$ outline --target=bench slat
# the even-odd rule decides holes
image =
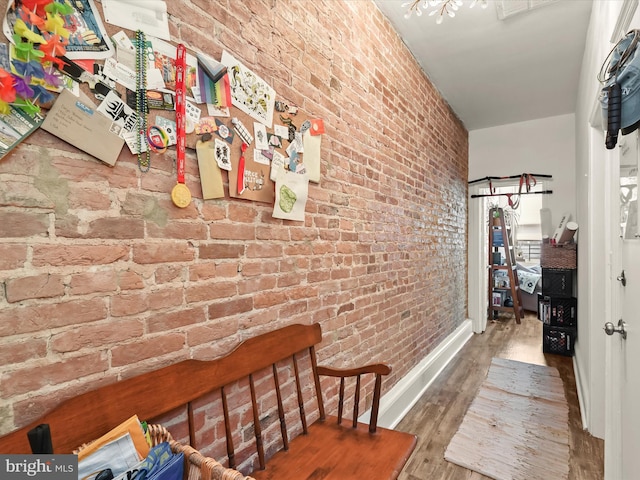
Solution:
[[[227,451],[229,468],[235,469],[236,465],[235,458],[235,452],[232,434],[229,417],[229,411],[228,407],[227,398],[224,386],[223,385],[220,389],[223,412],[225,427],[225,431]]]
[[[302,388],[300,380],[298,364],[296,355],[294,354],[292,355],[296,384],[298,404],[300,414],[302,429],[304,434],[308,434],[308,429],[305,410],[304,407],[304,401],[302,393]]]
[[[250,388],[252,405],[254,428],[254,433],[256,444],[256,448],[258,453],[259,463],[261,469],[265,469],[265,456],[262,435],[262,430],[260,422],[259,414],[254,383],[253,374],[250,374],[249,377]]]
[[[289,449],[287,429],[284,408],[281,394],[279,378],[276,364],[274,362],[273,367],[273,374],[275,387],[278,406],[278,411],[283,448],[285,451]]]

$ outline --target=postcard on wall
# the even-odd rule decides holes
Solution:
[[[303,134],[304,156],[304,163],[307,169],[307,173],[309,176],[309,181],[316,183],[320,183],[320,157],[321,143],[322,135],[315,135],[309,130]]]
[[[70,59],[102,59],[110,57],[114,54],[114,48],[108,35],[102,23],[100,15],[93,0],[76,0],[65,3],[73,8],[73,12],[61,16],[60,20],[65,30],[69,33],[65,56]],[[37,26],[30,22],[26,23],[23,19],[29,20],[29,13],[33,13],[20,1],[9,1],[6,14],[3,23],[3,30],[6,36],[11,42],[17,20],[25,22],[28,29],[34,31]],[[45,21],[49,19],[50,14],[48,16],[39,18]]]
[[[248,115],[271,128],[273,121],[273,115],[275,103],[275,90],[259,77],[226,51],[223,51],[221,61],[227,68],[227,72],[229,76],[232,99],[232,104]]]
[[[106,163],[111,166],[115,164],[125,142],[118,134],[122,128],[106,116],[96,110],[94,106],[86,104],[76,97],[68,90],[63,90],[47,115],[42,125],[43,129]]]
[[[277,174],[275,194],[276,196],[274,205],[273,216],[275,218],[285,219],[299,221],[304,221],[305,210],[308,194],[308,178],[306,175],[289,172],[284,169],[280,169]]]

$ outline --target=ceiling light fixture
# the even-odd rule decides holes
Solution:
[[[461,0],[408,0],[402,4],[402,8],[408,8],[404,18],[410,18],[414,11],[416,12],[416,16],[420,16],[431,8],[434,8],[429,12],[429,16],[439,15],[436,21],[437,25],[442,23],[445,15],[450,17],[454,17],[456,11],[465,3]],[[488,5],[488,0],[472,0],[470,7],[471,9],[478,3],[484,10]]]

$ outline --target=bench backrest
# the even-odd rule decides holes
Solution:
[[[67,400],[37,420],[28,425],[0,438],[0,453],[31,453],[26,433],[39,424],[49,424],[55,453],[68,453],[88,441],[98,438],[134,414],[145,420],[152,420],[177,408],[187,406],[191,444],[195,446],[191,402],[213,391],[221,390],[227,434],[227,450],[231,468],[235,467],[233,440],[232,442],[224,387],[244,378],[249,378],[253,408],[255,433],[260,463],[264,465],[264,457],[253,377],[253,373],[269,368],[273,368],[281,425],[284,421],[284,414],[275,364],[286,359],[292,358],[296,379],[303,430],[306,430],[306,416],[302,399],[296,354],[307,350],[310,355],[320,418],[325,419],[324,408],[318,376],[314,345],[319,344],[322,339],[320,324],[306,325],[295,324],[251,338],[241,343],[232,351],[223,357],[209,361],[188,360],[95,389]],[[284,425],[283,430],[283,443],[287,442],[286,429]]]

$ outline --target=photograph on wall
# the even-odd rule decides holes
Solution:
[[[53,14],[38,10],[31,11],[19,1],[8,1],[7,11],[3,21],[3,31],[8,40],[14,44],[13,36],[17,29],[23,30],[22,37],[24,33],[24,28],[37,35],[43,35],[55,32],[68,40],[66,47],[66,57],[70,59],[102,59],[110,57],[114,54],[114,48],[105,29],[98,11],[93,0],[76,0],[72,2],[64,2],[64,8],[58,8],[58,12]],[[43,43],[36,41],[37,37],[32,37],[33,43]]]
[[[273,122],[273,115],[275,103],[275,90],[263,80],[226,51],[223,51],[221,61],[227,68],[227,72],[229,76],[232,99],[232,105],[236,107],[254,119],[264,124],[270,128]]]
[[[176,55],[177,51],[176,46],[157,38],[149,37],[146,40],[151,43],[153,54],[149,67],[160,73],[159,74],[166,90],[175,91],[176,83]],[[186,93],[188,99],[200,103],[200,89],[198,83],[198,75],[197,58],[187,52],[186,60],[187,70],[185,81]]]

